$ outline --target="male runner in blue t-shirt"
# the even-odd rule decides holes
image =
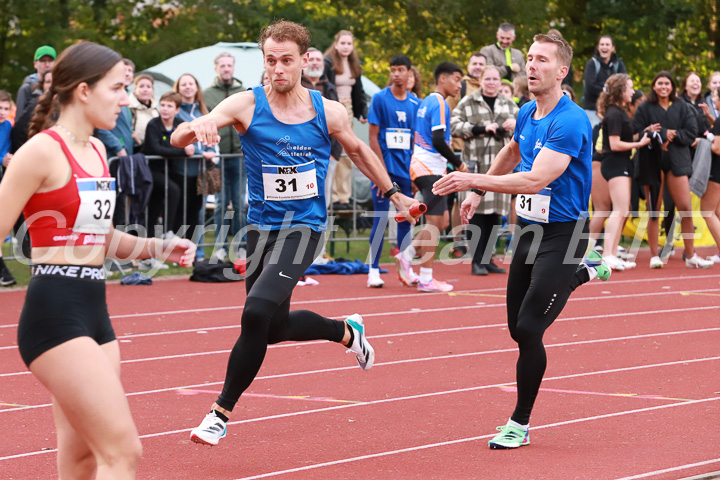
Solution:
[[[414,149],[410,169],[411,177],[422,195],[423,202],[428,206],[425,215],[426,224],[415,237],[410,245],[395,256],[398,276],[405,285],[409,286],[416,282],[418,291],[423,292],[448,292],[454,289],[452,285],[433,278],[433,262],[440,235],[449,225],[449,218],[446,198],[433,194],[432,185],[447,172],[447,164],[451,163],[459,171],[467,172],[467,166],[455,155],[450,146],[450,109],[445,98],[459,94],[461,86],[462,69],[454,63],[442,62],[433,70],[437,88],[422,101],[417,113]],[[420,250],[422,255],[420,273],[416,281],[411,266],[416,250]]]
[[[520,230],[514,236],[515,247],[509,274],[506,300],[509,331],[519,347],[517,366],[517,404],[509,421],[488,444],[493,449],[515,448],[529,444],[529,417],[545,371],[547,360],[542,340],[544,333],[561,312],[571,293],[578,286],[596,277],[606,280],[611,272],[596,252],[589,253],[585,264],[579,264],[587,247],[587,211],[591,185],[592,129],[585,113],[562,92],[561,81],[567,74],[572,57],[572,49],[563,38],[550,35],[536,35],[527,55],[527,70],[529,89],[537,99],[520,108],[514,139],[499,152],[486,175],[454,173],[438,181],[434,187],[437,194],[473,189],[461,207],[461,216],[466,223],[477,207],[481,195],[486,191],[518,194],[516,208]],[[519,173],[507,175],[519,164]]]
[[[383,161],[392,181],[399,184],[401,193],[412,196],[410,170],[416,114],[420,103],[414,96],[408,93],[406,87],[412,66],[410,58],[402,53],[391,57],[390,68],[391,86],[385,88],[373,96],[368,115],[370,147],[379,159]],[[367,283],[368,288],[381,288],[385,282],[380,278],[379,261],[383,246],[385,229],[388,223],[388,214],[390,202],[378,192],[373,194],[374,216],[370,239],[370,266]],[[401,249],[407,246],[405,240],[410,231],[410,223],[400,222],[397,226],[397,245]],[[377,187],[373,183],[373,190]]]
[[[363,370],[371,369],[375,353],[366,339],[362,317],[356,314],[343,321],[336,321],[306,310],[290,311],[291,293],[299,279],[316,256],[327,218],[324,183],[330,154],[330,135],[338,139],[351,159],[411,223],[416,223],[407,211],[418,203],[399,192],[399,187],[393,185],[382,163],[352,132],[344,107],[339,103],[322,98],[319,92],[306,89],[300,82],[302,70],[307,64],[307,50],[310,45],[310,34],[303,25],[280,20],[264,29],[259,39],[271,85],[258,87],[231,96],[219,104],[210,114],[180,125],[171,137],[174,146],[184,146],[199,140],[208,147],[219,143],[218,129],[232,124],[241,135],[248,175],[249,202],[248,217],[248,250],[246,280],[247,296],[241,318],[241,334],[230,354],[222,392],[201,424],[191,432],[191,441],[215,446],[225,435],[228,418],[240,396],[251,384],[262,364],[269,344],[287,341],[330,340],[349,347]]]

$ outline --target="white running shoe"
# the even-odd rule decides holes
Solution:
[[[664,267],[664,263],[663,262],[659,256],[653,256],[650,260],[650,265],[649,265],[651,269],[660,269]]]
[[[368,276],[367,283],[367,287],[370,288],[381,288],[384,286],[384,282],[380,276],[369,273]]]
[[[711,261],[715,264],[720,264],[720,255],[716,254],[717,255],[710,256],[706,258],[706,260]]]
[[[625,270],[627,270],[635,268],[637,266],[636,262],[632,261],[628,261],[620,259],[623,264]]]
[[[364,370],[368,370],[373,366],[375,355],[374,350],[367,340],[365,335],[363,318],[358,314],[353,314],[346,319],[345,321],[349,327],[353,330],[354,339],[352,344],[347,351],[349,353],[351,352],[355,354],[359,366]]]
[[[396,265],[398,278],[402,284],[408,287],[412,287],[417,285],[419,280],[418,275],[414,273],[410,260],[409,262],[402,251],[395,255],[394,257]]]
[[[633,262],[637,256],[632,253],[631,253],[623,247],[622,246],[618,246],[618,255],[621,259],[629,262]]]
[[[440,281],[433,278],[430,282],[424,283],[421,281],[418,282],[417,287],[419,292],[430,293],[446,293],[452,291],[454,287],[446,282]]]
[[[691,268],[708,268],[713,265],[713,261],[703,259],[697,255],[697,252],[693,257],[686,259],[685,264],[686,262],[686,267]]]
[[[196,443],[205,445],[216,446],[221,438],[225,437],[227,433],[227,423],[220,419],[214,410],[207,414],[204,418],[200,425],[191,431],[191,440]]]
[[[625,270],[625,263],[616,256],[612,255],[607,255],[602,257],[603,260],[612,270],[621,271]]]

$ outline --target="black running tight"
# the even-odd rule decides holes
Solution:
[[[562,311],[571,293],[580,285],[589,279],[586,269],[577,269],[587,247],[587,222],[564,222],[529,226],[521,221],[517,224],[524,230],[516,230],[517,241],[508,277],[507,298],[508,325],[511,336],[518,343],[519,353],[516,370],[517,384],[517,404],[511,419],[524,425],[529,423],[530,416],[547,364],[546,352],[542,341],[544,333]],[[532,231],[539,232],[536,236]]]
[[[293,288],[315,257],[321,234],[305,228],[267,232],[249,228],[247,233],[248,251],[246,284],[247,296],[241,319],[241,334],[230,354],[223,390],[216,402],[221,408],[232,411],[240,396],[254,380],[263,362],[268,345],[284,341],[306,341],[323,339],[340,343],[346,331],[344,322],[326,318],[306,310],[290,311],[290,301]]]

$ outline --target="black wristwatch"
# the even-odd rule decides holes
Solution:
[[[384,197],[388,199],[393,195],[401,190],[397,183],[393,182],[392,184],[392,188],[383,194]]]
[[[480,190],[476,188],[472,188],[471,191],[476,194],[480,196],[485,196],[487,192],[482,190]]]

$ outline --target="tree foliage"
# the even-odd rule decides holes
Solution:
[[[667,68],[680,77],[690,70],[698,71],[703,78],[718,68],[717,60],[720,56],[720,33],[718,29],[719,0],[548,0],[373,0],[50,0],[6,0],[0,14],[0,88],[15,92],[26,75],[33,72],[32,55],[37,46],[48,44],[60,50],[79,40],[90,40],[112,47],[134,61],[141,70],[181,52],[223,41],[255,41],[262,27],[275,19],[283,18],[306,24],[312,32],[314,45],[322,50],[331,45],[335,33],[343,28],[353,31],[366,75],[382,86],[386,82],[390,55],[406,52],[421,69],[427,90],[431,88],[433,67],[441,61],[450,60],[464,67],[469,54],[494,41],[498,23],[509,21],[516,26],[517,39],[514,46],[526,51],[536,33],[557,27],[570,42],[575,51],[574,67],[577,81],[581,79],[585,63],[593,53],[600,33],[613,34],[617,49],[637,83],[646,86],[657,71]]]

